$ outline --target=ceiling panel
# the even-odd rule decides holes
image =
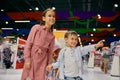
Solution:
[[[74,15],[74,16],[79,18],[76,20],[78,20],[82,22],[88,20],[82,20],[85,16],[89,19],[90,19],[97,16],[97,15],[89,18],[87,11],[88,12],[97,12],[97,14],[101,14],[106,12],[110,12],[110,14],[108,13],[104,16],[103,14],[103,17],[107,17],[106,16],[111,14],[111,12],[113,12],[119,14],[114,20],[115,21],[107,22],[106,23],[100,22],[95,20],[90,23],[85,24],[87,25],[82,25],[77,23],[73,20],[71,24],[71,20],[68,19],[71,18],[69,13],[67,14],[68,18],[66,19],[61,18],[57,19],[56,26],[59,27],[66,25],[67,27],[72,26],[77,27],[81,26],[80,27],[90,28],[95,27],[107,27],[107,24],[111,24],[113,26],[111,27],[116,27],[118,28],[120,24],[120,0],[0,0],[0,9],[4,9],[4,11],[1,11],[0,16],[0,26],[1,26],[5,25],[6,27],[5,21],[13,22],[11,21],[16,20],[17,20],[18,16],[17,15],[18,14],[14,15],[14,19],[10,16],[8,14],[12,12],[12,13],[16,12],[23,16],[21,19],[23,19],[24,16],[25,18],[29,16],[29,18],[26,18],[31,20],[33,19],[33,21],[37,19],[39,15],[34,14],[34,15],[29,14],[28,15],[24,15],[22,14],[25,12],[32,12],[36,13],[45,10],[47,8],[51,7],[55,7],[57,12],[61,11],[65,12],[68,11],[68,12],[72,11]],[[118,6],[116,9],[114,6],[115,3],[119,5]],[[37,12],[35,9],[35,7],[38,7],[39,9]],[[76,14],[73,12],[79,12]],[[16,23],[14,23],[13,28],[15,24],[16,26]],[[11,26],[9,23],[8,27]],[[57,13],[58,15],[62,13]],[[84,15],[82,17],[81,14],[82,14]],[[33,18],[34,16],[36,18]],[[31,27],[33,25],[32,23]],[[84,14],[82,13],[86,13]],[[16,19],[15,18],[16,15]],[[37,23],[36,21],[35,23]],[[26,24],[28,24],[27,22]],[[27,27],[26,25],[25,27]],[[32,10],[29,10],[30,9]],[[21,24],[22,26],[22,23]]]

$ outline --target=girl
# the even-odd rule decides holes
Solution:
[[[52,62],[52,54],[54,42],[54,38],[55,38],[53,34],[53,25],[55,22],[55,12],[54,10],[49,8],[50,9],[45,10],[42,15],[42,19],[41,24],[34,25],[31,30],[27,40],[27,42],[25,46],[24,51],[25,62],[22,75],[21,80],[45,80],[45,76],[46,74],[45,70],[46,66]]]

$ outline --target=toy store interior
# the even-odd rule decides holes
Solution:
[[[54,25],[53,34],[55,37],[55,41],[54,41],[52,62],[56,62],[59,54],[61,50],[62,49],[66,46],[66,42],[64,38],[65,33],[68,31],[76,31],[78,34],[79,45],[77,46],[83,47],[89,45],[95,44],[102,40],[104,44],[105,45],[101,47],[84,54],[82,54],[82,61],[83,73],[81,76],[83,80],[120,80],[120,0],[1,0],[0,3],[0,80],[21,80],[22,73],[25,61],[24,51],[24,47],[27,43],[28,36],[30,32],[33,25],[38,24],[42,18],[42,13],[45,9],[50,8],[54,10],[55,10],[55,16],[56,20]],[[60,80],[59,77],[59,69],[57,70],[52,70],[49,75],[51,78],[45,80]],[[25,79],[28,80],[33,80],[31,79]],[[72,80],[70,79],[64,79],[67,80]],[[78,80],[76,79],[71,79],[74,80]],[[39,79],[34,79],[37,80]]]

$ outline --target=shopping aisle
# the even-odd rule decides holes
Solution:
[[[113,77],[109,75],[111,74],[105,74],[102,72],[101,72],[100,68],[96,67],[94,68],[95,69],[85,68],[84,72],[85,70],[84,76],[83,74],[83,79],[86,80],[120,80],[120,77]],[[3,70],[0,69],[0,80],[20,80],[22,70],[5,70],[7,71]]]
[[[110,74],[108,73],[108,74],[104,74],[104,72],[101,71],[101,69],[99,67],[95,67],[94,69],[93,68],[86,68],[86,70],[84,70],[86,72],[84,73],[83,78],[84,80],[120,80],[120,77],[113,77],[113,76],[110,76]],[[109,72],[110,72],[110,71]]]
[[[10,69],[6,70],[4,69],[0,69],[0,80],[20,80],[21,75],[22,71],[23,70],[18,70]]]

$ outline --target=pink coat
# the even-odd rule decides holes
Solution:
[[[31,69],[29,70],[24,67],[23,70],[22,76],[21,80],[26,80],[27,77],[31,78],[31,80],[45,80],[45,77],[46,73],[45,69],[48,64],[52,63],[52,54],[54,43],[54,38],[55,38],[52,32],[46,29],[45,26],[36,25],[34,26],[33,26],[28,37],[27,42],[24,49],[25,62],[30,62],[31,64]]]

